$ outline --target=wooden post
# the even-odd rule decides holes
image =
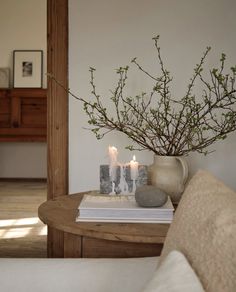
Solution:
[[[48,112],[47,114],[48,122],[47,132],[48,144],[48,199],[67,194],[68,192],[68,94],[59,86],[55,82],[49,78],[48,81]],[[56,79],[60,81],[65,87],[68,87],[68,0],[48,0],[47,10],[48,30],[48,72],[54,75]]]
[[[68,194],[68,94],[54,82],[50,79],[48,79],[48,88],[47,137],[48,173],[47,172],[48,182],[48,199],[49,199]],[[68,0],[47,0],[47,18],[48,52],[47,56],[48,60],[47,71],[52,74],[67,88],[68,86]],[[48,257],[56,256],[59,257],[63,256],[64,245],[63,247],[64,238],[62,233],[53,228],[49,228],[48,235]]]

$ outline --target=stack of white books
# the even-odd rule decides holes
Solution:
[[[135,223],[170,223],[173,218],[174,208],[171,201],[169,196],[167,202],[163,206],[159,207],[149,208],[145,208],[141,207],[137,204],[133,195],[127,195],[129,196],[121,195],[112,196],[108,195],[84,195],[78,208],[79,212],[75,222],[112,222]]]

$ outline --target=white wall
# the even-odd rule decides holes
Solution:
[[[100,94],[107,98],[116,78],[114,68],[128,64],[132,58],[137,56],[140,62],[149,70],[155,72],[156,63],[155,59],[156,55],[151,38],[157,34],[161,35],[160,43],[164,61],[174,76],[173,96],[179,97],[186,92],[186,85],[192,74],[194,65],[199,62],[201,56],[206,47],[210,45],[213,49],[205,66],[213,66],[217,64],[221,52],[225,52],[228,57],[229,65],[234,65],[236,61],[235,53],[236,49],[235,29],[236,25],[235,13],[236,9],[236,1],[232,0],[132,0],[101,0],[97,1],[69,0],[70,25],[69,30],[69,71],[70,89],[81,96],[89,98],[91,90],[89,84],[90,79],[88,70],[89,66],[97,67],[96,83]],[[84,130],[83,127],[87,127],[87,118],[83,111],[80,103],[70,97],[70,111],[69,116],[70,128],[69,153],[69,184],[71,193],[91,189],[99,189],[99,164],[108,163],[107,148],[109,144],[118,147],[120,161],[129,161],[133,154],[123,148],[130,142],[121,134],[113,133],[98,142],[91,132]],[[192,153],[188,159],[191,173],[195,172],[198,168],[206,168],[222,179],[236,190],[236,182],[234,173],[236,161],[236,136],[234,132],[228,139],[215,145],[216,152],[206,157]],[[141,89],[145,90],[148,83],[141,75],[131,72],[129,91],[134,94]],[[142,163],[148,164],[152,163],[152,153],[136,152],[137,160]]]
[[[1,39],[0,46],[0,67],[9,67],[11,70],[11,86],[13,86],[13,50],[43,50],[43,87],[46,88],[46,67],[47,63],[46,34],[46,0],[0,0],[0,35]]]
[[[44,60],[43,65],[44,69],[43,80],[43,87],[46,88],[46,78],[45,74],[46,70],[46,45],[47,41],[46,30],[46,0],[0,0],[0,67],[9,67],[11,70],[11,87],[12,85],[12,74],[13,50],[34,50],[36,49],[43,50],[44,54]],[[46,143],[0,143],[0,177],[46,177]]]
[[[3,178],[46,178],[46,150],[45,143],[24,143],[24,146],[20,143],[0,143],[0,177]]]

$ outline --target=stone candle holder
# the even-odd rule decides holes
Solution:
[[[131,180],[131,175],[130,166],[128,165],[118,165],[116,171],[116,180],[114,181],[115,185],[115,193],[118,194],[122,194],[127,195],[132,193],[133,191],[133,180]],[[108,194],[111,193],[112,189],[112,182],[109,175],[109,165],[100,165],[100,193],[104,194]],[[148,170],[146,165],[139,165],[138,168],[138,176],[136,181],[135,179],[135,183],[136,187],[147,185],[148,175]]]

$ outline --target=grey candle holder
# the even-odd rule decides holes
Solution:
[[[100,165],[100,193],[104,194],[108,194],[112,192],[112,183],[114,183],[115,187],[114,187],[116,195],[117,194],[129,194],[133,192],[133,180],[131,179],[131,175],[130,166],[128,165],[118,165],[116,168],[116,177],[115,181],[112,182],[109,175],[109,165]],[[138,168],[138,176],[136,180],[135,181],[135,186],[137,187],[142,186],[147,184],[148,176],[148,170],[146,165],[139,165]]]

